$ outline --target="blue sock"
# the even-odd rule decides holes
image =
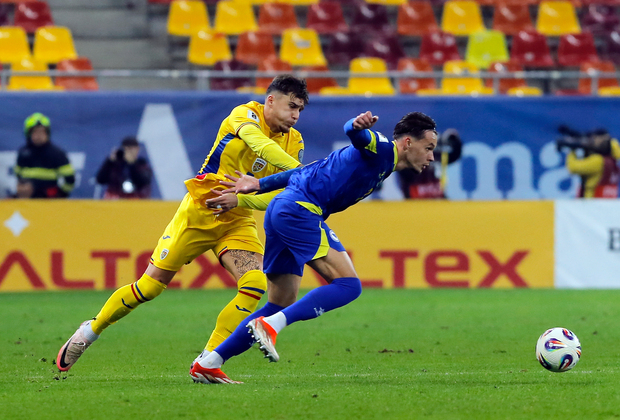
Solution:
[[[351,302],[360,296],[362,290],[360,279],[353,277],[344,277],[333,280],[331,284],[321,286],[312,290],[301,299],[292,305],[282,310],[287,319],[287,326],[298,321],[313,319],[324,313],[345,305]]]
[[[225,361],[250,349],[254,343],[254,340],[247,327],[246,324],[253,319],[263,316],[267,317],[276,313],[284,308],[280,306],[269,302],[259,310],[250,315],[243,320],[229,337],[222,343],[218,347],[214,349]]]

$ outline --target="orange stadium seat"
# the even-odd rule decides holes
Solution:
[[[54,64],[64,59],[73,59],[78,57],[74,44],[72,34],[70,29],[66,27],[56,26],[47,26],[36,30],[34,39],[33,54],[34,60],[50,64]]]
[[[287,62],[283,61],[276,57],[275,57],[259,62],[258,67],[258,71],[263,72],[285,72],[290,73],[293,69],[291,65]],[[266,90],[272,81],[273,77],[265,77],[261,78],[257,78],[256,84],[258,88],[262,88]]]
[[[40,72],[41,75],[31,76],[33,75],[17,75],[11,76],[7,88],[9,90],[62,90],[62,87],[56,87],[53,83],[51,77],[47,74],[48,68],[45,63],[36,61],[30,58],[26,58],[18,62],[11,63],[11,70],[16,71]]]
[[[459,60],[461,59],[454,35],[445,32],[437,31],[423,36],[420,47],[420,58],[425,60],[432,65],[443,65],[446,61]]]
[[[441,29],[446,32],[451,33],[457,36],[466,36],[472,33],[485,30],[479,5],[474,0],[449,0],[444,4],[441,23]]]
[[[31,53],[26,32],[22,27],[16,27],[2,26],[0,29],[0,63],[8,63],[17,62],[31,57]]]
[[[306,28],[313,29],[320,34],[331,34],[339,32],[345,32],[349,30],[348,24],[346,23],[341,5],[337,2],[324,2],[322,3],[314,4],[309,7],[307,13],[307,21]]]
[[[222,33],[229,35],[238,35],[245,32],[256,32],[258,28],[251,3],[247,3],[232,1],[219,1],[216,6],[215,23],[214,28],[215,32]]]
[[[570,34],[581,33],[581,29],[579,24],[574,5],[567,1],[542,1],[538,10],[538,16],[536,26],[537,31],[546,36],[559,36],[565,34]]]
[[[209,30],[209,18],[208,11],[204,3],[198,0],[176,0],[171,3],[168,15],[167,26],[167,31],[169,35],[188,37],[200,31],[205,31]]]
[[[299,27],[293,5],[280,3],[268,3],[260,6],[259,13],[259,22],[258,20],[259,31],[274,35],[280,35],[284,29]]]
[[[523,71],[523,67],[521,64],[514,62],[497,62],[491,64],[487,71],[493,73],[503,73]],[[522,78],[503,78],[499,80],[499,93],[506,94],[510,88],[515,88],[526,87],[527,85],[526,80]],[[490,88],[494,88],[494,80],[489,78],[486,82],[486,86]]]
[[[557,58],[558,64],[561,66],[580,66],[581,64],[586,62],[593,63],[600,61],[595,45],[593,35],[589,32],[585,32],[580,34],[561,35],[558,49]]]
[[[401,78],[399,81],[399,90],[401,94],[414,94],[421,89],[436,89],[436,81],[432,78]],[[432,72],[433,70],[432,66],[425,60],[409,58],[402,58],[398,63],[397,71],[400,71],[413,73],[420,72]]]
[[[56,87],[61,87],[65,90],[88,90],[90,91],[99,89],[98,83],[95,77],[89,76],[57,76],[55,82]],[[79,57],[75,59],[68,59],[60,61],[57,65],[56,69],[60,71],[74,72],[81,71],[92,71],[93,67],[91,61],[85,57]]]
[[[51,11],[47,2],[43,1],[31,1],[33,2],[17,3],[14,15],[14,25],[22,27],[27,33],[32,34],[40,27],[47,26],[53,26],[54,24]]]
[[[294,29],[287,29],[283,32],[280,53],[280,58],[294,66],[303,66],[328,65],[322,50],[318,35],[313,29]]]
[[[582,63],[580,67],[580,71],[592,74],[595,72],[603,72],[612,73],[616,72],[616,68],[612,62],[606,61],[599,61],[601,62],[589,63]],[[614,78],[598,78],[598,89],[605,88],[617,88],[620,86],[617,78],[613,77]],[[581,78],[579,81],[578,90],[580,93],[588,95],[592,93],[592,81],[588,78]]]
[[[421,36],[440,29],[439,28],[431,3],[426,1],[413,1],[403,4],[398,8],[397,23],[397,30],[400,35],[413,36]]]
[[[188,61],[193,64],[205,66],[211,66],[220,61],[232,60],[232,55],[226,35],[209,31],[200,31],[190,37],[188,52]]]
[[[494,8],[493,23],[493,29],[500,31],[507,35],[515,35],[522,30],[533,30],[534,28],[528,5],[524,4],[517,4],[513,5],[503,4],[499,4]]]
[[[237,47],[235,53],[235,59],[250,65],[257,65],[262,61],[274,58],[276,57],[276,51],[272,36],[268,33],[256,32],[246,32],[238,36]]]
[[[512,39],[511,59],[519,63],[525,67],[541,67],[545,68],[554,67],[555,63],[552,58],[550,52],[546,37],[535,31],[521,31]]]

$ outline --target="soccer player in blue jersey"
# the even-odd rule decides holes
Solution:
[[[285,327],[295,322],[312,319],[355,300],[361,293],[361,284],[350,259],[336,235],[325,223],[330,214],[342,211],[366,197],[394,171],[410,168],[420,172],[433,161],[433,151],[437,144],[436,124],[431,118],[419,112],[408,113],[395,126],[392,141],[379,132],[369,130],[379,119],[369,111],[347,122],[343,128],[353,144],[330,154],[327,158],[309,165],[260,179],[237,173],[241,178],[227,177],[235,182],[221,183],[233,187],[227,191],[237,193],[266,192],[286,187],[284,191],[276,196],[268,206],[264,222],[266,237],[264,267],[268,280],[268,303],[241,323],[231,336],[206,356],[195,361],[190,370],[192,377],[200,376],[213,383],[237,383],[226,376],[220,368],[226,360],[247,350],[257,341],[267,358],[275,362],[280,359],[275,347],[277,334]],[[317,271],[329,284],[313,289],[297,302],[297,296],[305,263]],[[222,212],[229,207],[227,193],[207,201],[207,205]]]

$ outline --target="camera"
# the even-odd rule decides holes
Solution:
[[[121,148],[116,151],[116,156],[117,160],[123,160],[124,158],[124,152],[123,148]]]
[[[558,131],[562,136],[556,140],[556,147],[559,152],[566,148],[570,149],[572,151],[579,149],[583,150],[586,155],[593,153],[605,155],[609,155],[611,152],[611,136],[607,130],[603,129],[599,129],[586,133],[582,133],[563,125],[558,128]]]

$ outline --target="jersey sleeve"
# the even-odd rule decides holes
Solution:
[[[297,167],[300,163],[294,158],[287,153],[274,141],[265,135],[260,128],[250,124],[248,124],[240,128],[238,135],[257,155],[273,165],[284,170],[288,170]]]
[[[378,158],[380,159],[391,160],[395,159],[395,152],[394,143],[381,133],[380,132],[367,129],[359,130],[353,128],[353,118],[345,124],[344,129],[346,134],[350,139],[354,147],[362,153],[365,158]]]
[[[256,127],[260,130],[261,127],[260,122],[260,117],[255,111],[244,105],[240,105],[233,109],[229,117],[229,121],[234,131],[235,135],[238,135],[241,128],[247,125],[252,125]]]
[[[238,207],[243,208],[253,209],[254,210],[265,211],[270,203],[276,195],[283,191],[282,189],[277,190],[262,194],[249,195],[245,194],[237,194],[238,202]]]

